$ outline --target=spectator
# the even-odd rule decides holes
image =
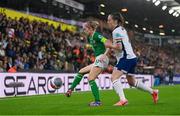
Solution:
[[[18,20],[9,18],[5,15],[0,13],[0,61],[2,62],[0,67],[1,71],[6,71],[10,69],[14,64],[17,65],[18,70],[35,70],[33,69],[44,70],[77,71],[82,67],[93,62],[94,60],[94,56],[91,48],[87,43],[87,39],[82,35],[78,33],[72,33],[68,31],[62,32],[59,26],[57,29],[47,23],[36,21],[29,21],[29,19],[23,17]],[[146,44],[145,42],[141,42],[143,39],[139,39],[140,41],[131,38],[135,35],[131,32],[129,33],[135,49],[135,52],[138,57],[138,65],[137,70],[136,68],[137,73],[154,73],[151,71],[145,70],[144,67],[152,66],[156,68],[160,66],[162,70],[170,65],[169,61],[173,60],[175,57],[175,71],[180,73],[180,61],[178,56],[173,55],[172,49],[176,50],[171,47],[164,48]],[[110,30],[102,30],[103,35],[109,38],[111,37]],[[110,62],[114,65],[116,61],[111,52]],[[164,75],[166,71],[162,71],[162,74],[157,75]],[[112,67],[110,65],[108,71],[111,71]],[[174,53],[178,53],[177,49]]]
[[[172,62],[168,67],[167,71],[169,79],[169,85],[173,85],[173,81],[174,73],[174,66]]]
[[[0,72],[4,72],[3,63],[4,62],[0,61]]]
[[[14,66],[12,67],[7,71],[10,73],[16,73],[17,72],[17,68],[18,67]]]
[[[4,57],[5,55],[5,51],[3,47],[2,43],[0,43],[0,58]]]

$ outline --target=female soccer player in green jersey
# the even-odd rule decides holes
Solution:
[[[97,31],[96,33],[96,29],[98,26],[98,22],[94,21],[87,21],[83,26],[84,32],[87,34],[89,43],[91,44],[93,50],[96,57],[96,58],[94,63],[87,66],[81,69],[80,70],[75,77],[75,78],[71,86],[68,90],[65,95],[68,97],[70,97],[74,88],[78,85],[85,74],[89,73],[88,79],[91,90],[94,97],[95,101],[90,103],[89,106],[99,106],[102,104],[100,100],[99,94],[99,90],[97,85],[95,81],[95,80],[99,74],[103,71],[103,69],[107,68],[109,61],[108,56],[107,58],[106,54],[108,51],[108,49],[106,49],[105,45],[109,45],[110,43],[112,46],[112,43],[100,34]]]

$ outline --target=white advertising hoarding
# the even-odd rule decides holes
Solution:
[[[70,86],[76,74],[68,73],[0,73],[0,98],[3,97],[23,96],[36,95],[40,95],[54,93],[65,93],[68,89]],[[110,77],[111,77],[111,74],[102,74],[98,76],[98,79],[96,79],[97,85],[99,86],[100,90],[105,90],[112,89],[112,85]],[[80,83],[75,89],[75,91],[90,91],[90,87],[89,86],[87,76],[86,74]],[[61,78],[63,82],[63,86],[59,89],[58,90],[54,90],[50,85],[50,79],[54,76]],[[135,75],[136,78],[144,83],[148,86],[152,87],[153,83],[153,76],[151,75]],[[8,86],[8,84],[14,82],[19,82],[24,83],[25,86],[23,87],[12,87]],[[123,85],[124,88],[128,88],[131,86],[129,86],[125,77],[126,76],[122,76],[120,80]]]

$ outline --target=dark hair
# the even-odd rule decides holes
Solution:
[[[124,26],[124,22],[125,22],[124,18],[121,13],[117,12],[116,13],[112,13],[109,15],[111,15],[113,20],[117,20],[118,25]]]

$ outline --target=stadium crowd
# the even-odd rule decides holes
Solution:
[[[18,20],[16,19],[12,19],[3,14],[0,14],[0,72],[7,72],[10,68],[14,66],[19,71],[37,71],[48,70],[76,72],[82,67],[88,64],[94,62],[95,58],[92,51],[85,38],[85,37],[78,33],[72,33],[68,31],[62,32],[60,26],[55,29],[52,25],[48,25],[48,23],[43,23],[35,20],[31,22],[27,19],[22,17]],[[138,66],[136,72],[141,73],[149,73],[150,69],[155,69],[155,73],[163,75],[167,73],[167,67],[171,64],[176,69],[176,73],[180,73],[179,71],[180,67],[180,61],[178,56],[175,57],[174,52],[172,52],[172,48],[165,48],[147,44],[134,39],[132,41],[135,48],[135,52],[138,57]],[[106,72],[111,72],[112,66],[115,62],[115,58],[111,54],[111,64]],[[102,31],[103,35],[111,36],[109,32],[108,31]]]

